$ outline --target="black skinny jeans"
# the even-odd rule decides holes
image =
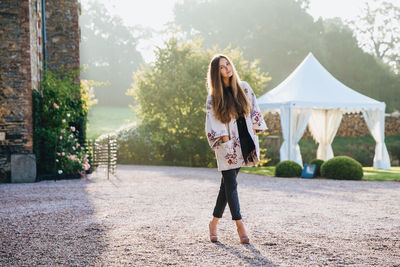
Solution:
[[[240,207],[237,189],[237,183],[236,178],[239,172],[240,168],[236,168],[238,169],[234,169],[223,171],[222,172],[221,184],[213,214],[214,217],[221,218],[227,203],[228,203],[232,216],[232,220],[241,220],[242,218],[240,211]]]

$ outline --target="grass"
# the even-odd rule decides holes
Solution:
[[[275,170],[275,166],[269,166],[265,167],[243,167],[239,170],[242,172],[250,174],[264,175],[267,176],[274,176]]]
[[[89,120],[87,128],[87,138],[92,139],[96,138],[102,134],[112,132],[118,129],[125,124],[131,122],[135,122],[136,118],[132,110],[128,107],[120,107],[98,106],[94,106],[89,110],[88,119]]]
[[[391,170],[376,170],[371,167],[365,167],[363,168],[364,172],[364,175],[363,180],[378,181],[400,181],[400,167],[392,167]]]
[[[363,167],[363,168],[364,173],[363,180],[370,181],[400,181],[400,167],[392,167],[391,170],[378,170],[374,169],[371,167]],[[266,167],[245,167],[241,168],[241,171],[245,173],[252,174],[271,176],[274,176],[275,168],[274,166],[270,166]]]

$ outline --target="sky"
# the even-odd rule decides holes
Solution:
[[[165,24],[173,20],[173,8],[175,4],[182,0],[115,0],[111,1],[107,0],[96,0],[104,3],[111,13],[120,16],[127,25],[139,25],[157,30],[161,30],[165,28]],[[328,18],[339,17],[345,20],[355,19],[360,12],[365,2],[374,2],[371,0],[310,0],[310,7],[308,11],[314,18],[316,21],[320,16],[324,19]],[[164,39],[162,35],[155,35],[153,38],[139,43],[138,49],[142,54],[146,62],[152,61],[154,58],[153,50],[154,46],[162,45]],[[395,3],[399,4],[400,0],[389,0]],[[83,6],[87,0],[81,0]]]

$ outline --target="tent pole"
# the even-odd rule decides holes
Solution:
[[[293,104],[289,103],[289,128],[288,145],[289,150],[288,153],[288,159],[291,160],[292,160],[291,150],[292,148],[292,139],[291,141],[292,133],[292,105]]]
[[[322,150],[323,152],[323,160],[326,161],[327,159],[327,151],[326,146],[327,132],[328,120],[327,122],[328,116],[328,111],[329,110],[325,109],[324,116],[324,134]]]

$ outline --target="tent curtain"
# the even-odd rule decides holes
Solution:
[[[298,142],[304,133],[309,119],[311,114],[311,108],[295,108],[289,105],[281,106],[280,111],[283,140],[283,143],[280,149],[280,161],[291,160],[296,162],[303,166],[302,159]]]
[[[384,134],[385,116],[384,111],[379,109],[373,110],[363,110],[362,112],[367,125],[372,135],[376,142],[375,155],[373,161],[373,167],[376,169],[390,169],[390,160],[388,152],[386,146],[384,142]]]
[[[337,109],[324,110],[320,109],[314,109],[311,115],[308,126],[311,133],[313,137],[319,145],[317,152],[317,158],[325,161],[330,159],[334,157],[333,151],[331,145],[339,127],[343,115],[341,110]]]

